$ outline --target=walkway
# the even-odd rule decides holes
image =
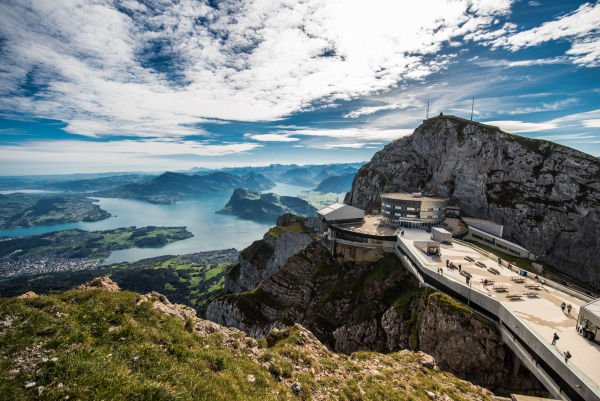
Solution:
[[[465,277],[456,269],[446,268],[446,260],[452,261],[456,265],[461,264],[463,272],[471,273],[471,290],[501,302],[506,308],[516,315],[539,340],[546,343],[557,358],[564,360],[561,353],[567,349],[573,356],[567,365],[590,386],[596,393],[600,393],[600,345],[586,340],[576,332],[575,328],[579,308],[588,301],[548,285],[533,290],[526,286],[536,284],[534,278],[525,276],[523,284],[512,280],[522,278],[516,271],[498,265],[497,261],[486,256],[471,247],[455,242],[450,245],[442,245],[442,257],[428,256],[416,248],[412,243],[416,240],[420,241],[429,239],[431,235],[424,231],[407,229],[399,241],[411,252],[413,259],[417,257],[421,269],[426,268],[430,273],[439,274],[437,269],[441,268],[444,276],[468,288]],[[562,302],[573,305],[571,315],[562,312],[560,306]],[[560,337],[555,347],[549,346],[554,332]],[[482,280],[494,280],[494,285],[483,286]],[[476,266],[477,262],[482,263],[485,267]],[[497,291],[501,285],[506,291]],[[520,298],[511,298],[512,295],[521,295]],[[464,257],[471,257],[473,261],[467,261]],[[488,270],[488,268],[496,269],[497,273]],[[526,291],[531,296],[523,295]]]

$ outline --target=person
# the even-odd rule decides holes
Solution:
[[[507,268],[508,266],[509,270],[512,266],[512,261],[511,263],[509,260]]]
[[[553,335],[552,343],[551,343],[553,346],[556,345],[556,341],[560,338],[559,337],[556,332]]]
[[[544,277],[543,279],[542,277],[541,282],[542,288],[544,286],[545,282]]]
[[[458,267],[458,271],[461,272],[461,264],[459,264]]]
[[[571,304],[568,304],[567,309],[569,315],[571,314],[572,306]]]
[[[484,279],[484,283],[483,284],[484,288],[486,288],[488,284],[488,280],[486,279]]]
[[[560,306],[561,306],[561,310],[564,312],[566,305],[564,301],[563,301]]]
[[[466,283],[468,286],[470,279],[470,277],[468,276],[466,276]]]
[[[501,259],[502,258],[498,257],[498,264],[500,267],[501,263]]]
[[[450,266],[449,265],[449,260],[446,260],[446,267]]]
[[[535,278],[536,284],[538,282],[539,278],[537,274],[536,273]]]
[[[571,357],[572,356],[568,350],[564,352],[565,362],[566,363],[568,363],[568,361]]]

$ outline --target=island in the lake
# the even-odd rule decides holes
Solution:
[[[34,274],[46,271],[69,271],[95,268],[115,250],[137,247],[160,247],[172,242],[189,238],[194,235],[184,227],[159,227],[149,226],[140,228],[134,227],[120,228],[103,231],[85,231],[77,229],[53,232],[40,235],[0,240],[0,277],[22,274]]]
[[[15,193],[7,195],[0,195],[0,229],[7,229],[76,222],[91,222],[98,221],[111,217],[110,213],[100,208],[96,200],[80,195],[59,195]]]
[[[275,186],[273,182],[260,173],[251,173],[241,176],[222,172],[218,172],[202,175],[190,175],[179,173],[167,172],[158,176],[143,182],[129,184],[108,190],[96,192],[95,195],[103,197],[137,199],[156,204],[172,204],[188,196],[225,191],[240,187],[260,191],[269,189]]]
[[[286,196],[282,196],[272,193],[259,193],[240,188],[235,189],[228,202],[223,209],[215,213],[221,214],[234,215],[246,219],[262,222],[275,222],[280,215],[287,213],[303,216],[315,216],[317,209],[312,205],[306,201],[297,197]]]

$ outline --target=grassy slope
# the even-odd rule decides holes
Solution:
[[[454,400],[489,399],[484,391],[449,374],[421,367],[416,354],[405,352],[385,355],[362,351],[351,356],[330,353],[297,328],[287,329],[258,342],[235,333],[226,338],[219,331],[203,339],[193,331],[193,325],[160,314],[152,309],[149,301],[136,306],[137,294],[130,292],[111,293],[102,290],[76,291],[30,299],[0,299],[0,321],[7,322],[0,329],[0,391],[3,399],[64,399],[68,395],[70,399],[235,400],[274,400],[323,398],[337,400],[429,400],[425,391],[431,391],[441,398],[447,396]],[[290,384],[297,380],[304,388],[296,396],[290,389]],[[255,382],[248,380],[249,373],[254,376]]]

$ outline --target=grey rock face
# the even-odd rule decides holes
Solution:
[[[249,291],[255,288],[258,284],[280,268],[290,256],[299,250],[307,246],[312,239],[312,234],[308,233],[298,233],[284,230],[279,233],[277,237],[269,233],[265,234],[262,240],[256,241],[242,252],[240,254],[238,261],[240,267],[236,267],[234,272],[226,275],[225,290],[228,293]]]
[[[503,132],[496,128],[453,117],[446,116],[427,120],[409,136],[396,140],[374,155],[371,161],[360,169],[344,202],[362,208],[379,208],[379,195],[383,192],[422,190],[453,198],[465,215],[494,220],[504,225],[504,237],[529,249],[541,258],[543,263],[596,288],[600,287],[600,160],[592,156],[551,142],[525,138]]]

